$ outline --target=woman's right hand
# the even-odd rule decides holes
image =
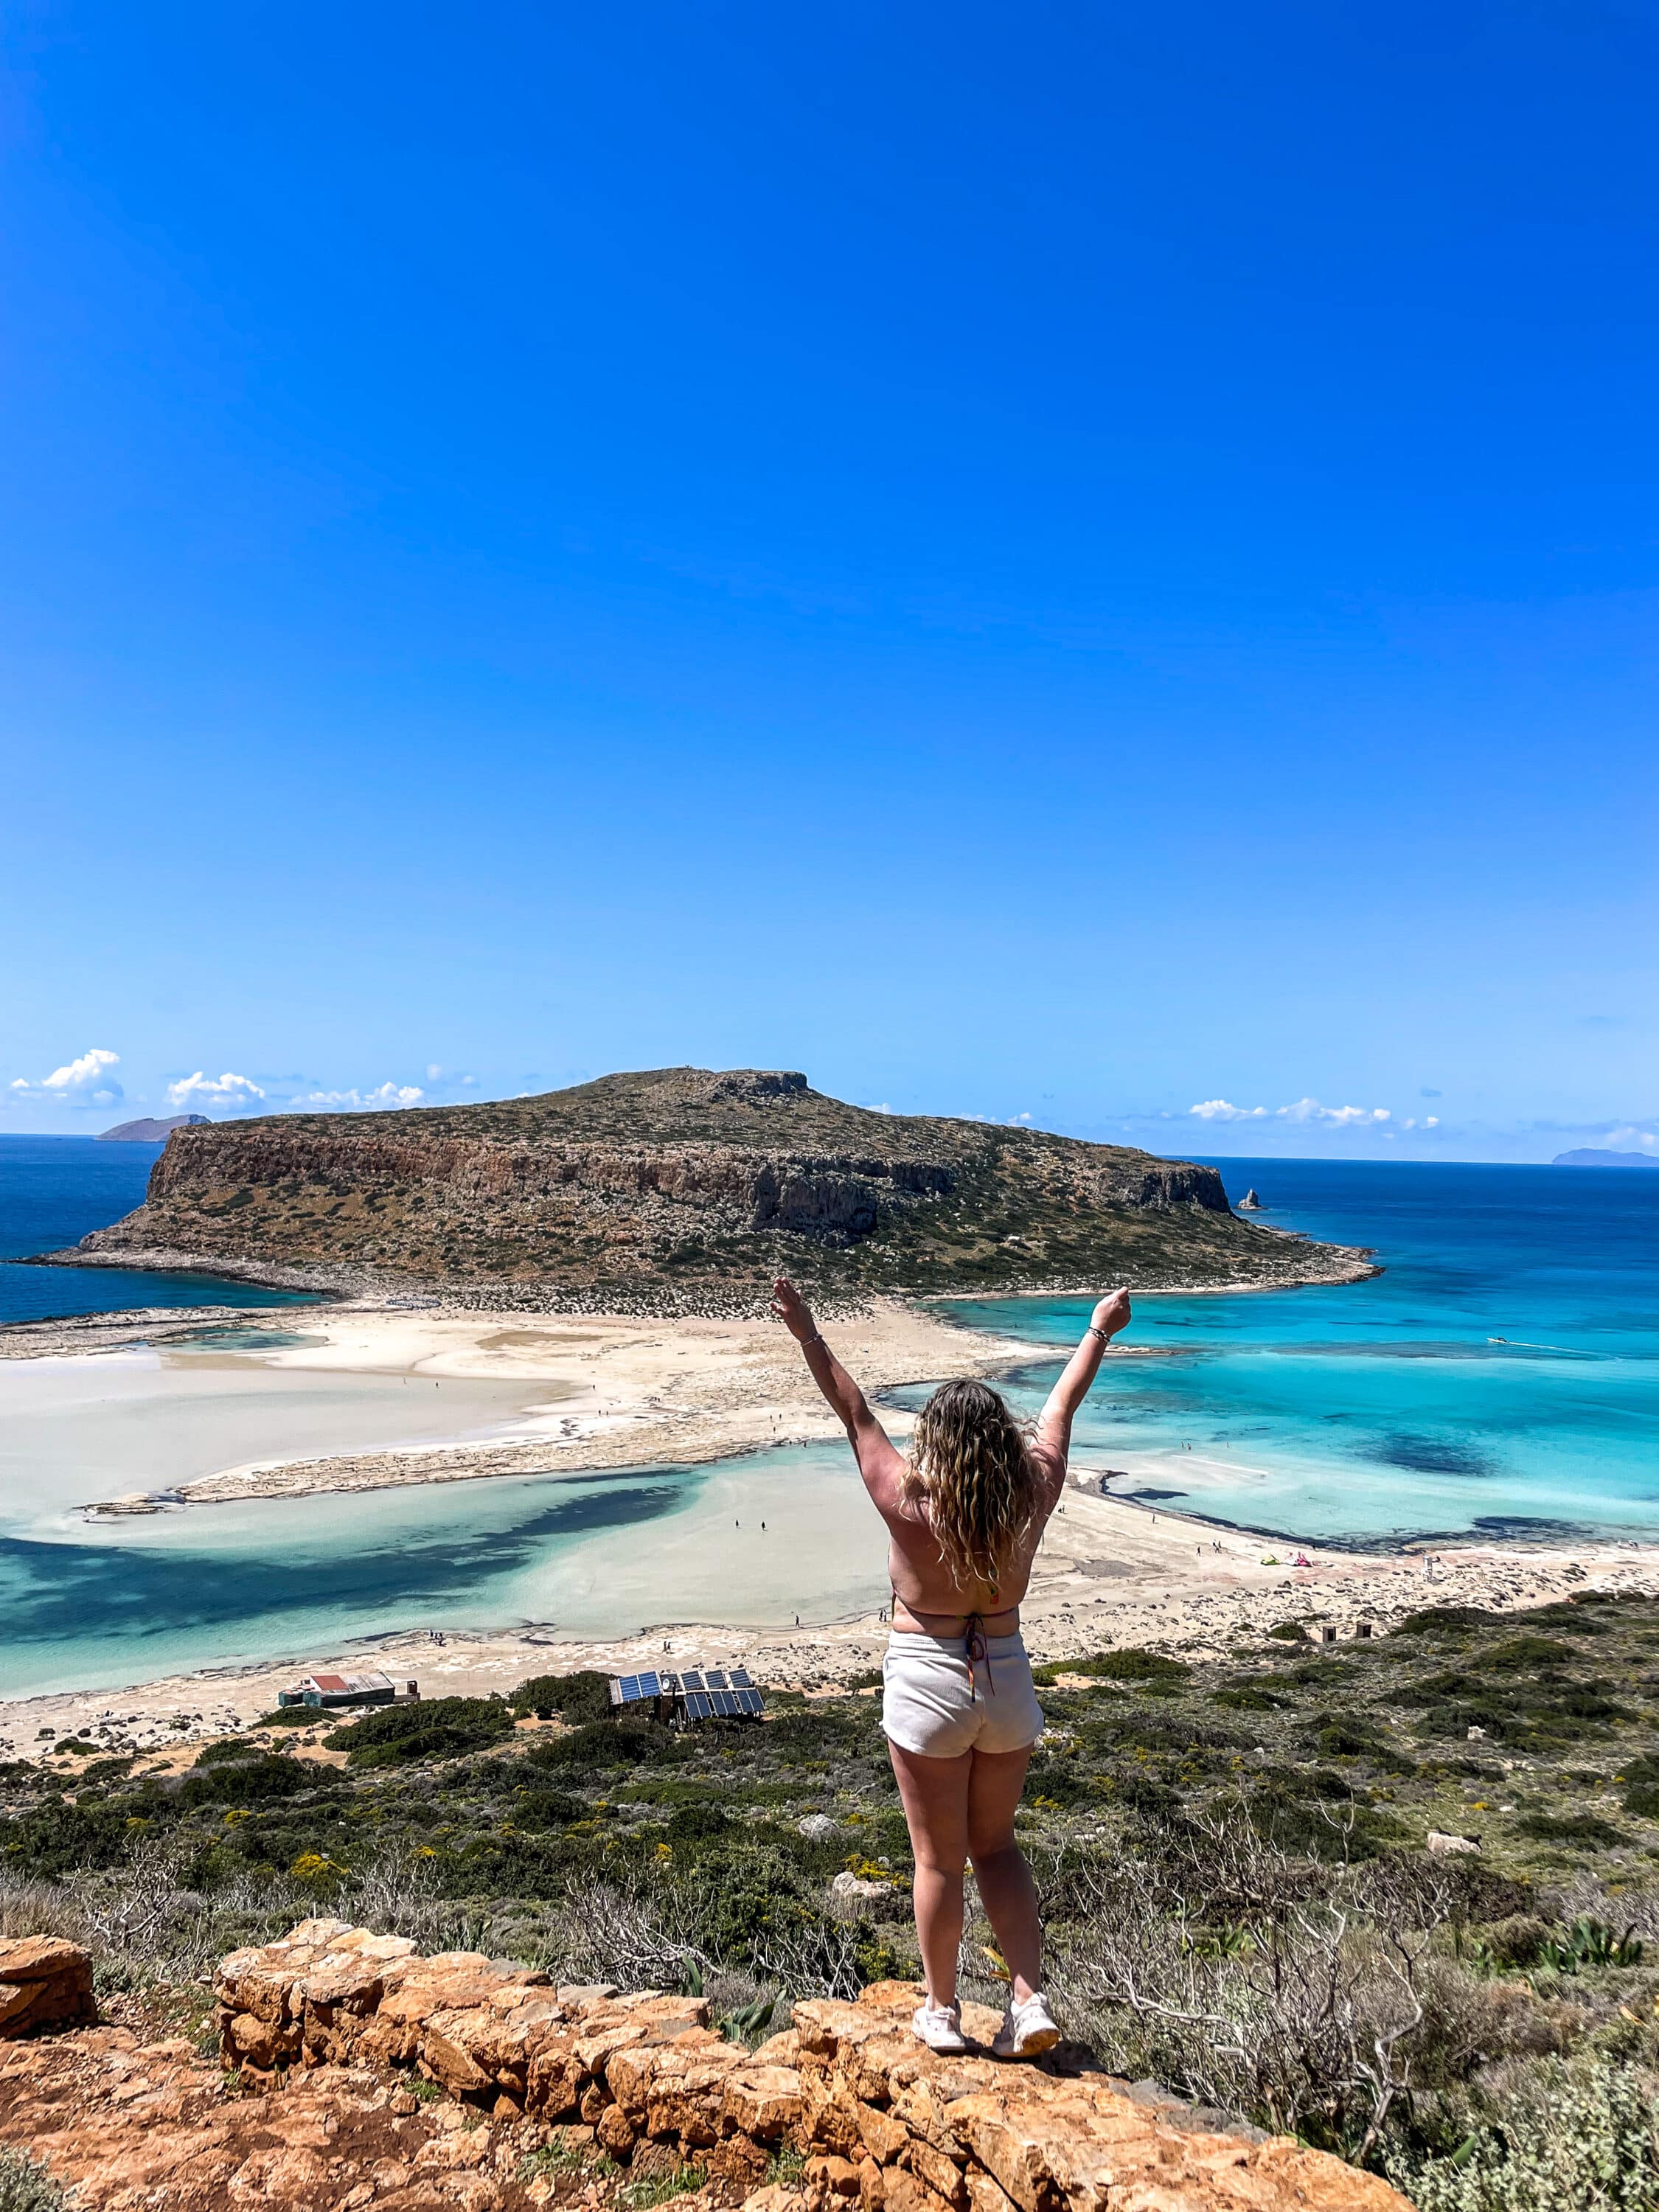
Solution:
[[[1097,1303],[1092,1314],[1091,1326],[1102,1331],[1109,1337],[1121,1331],[1131,1319],[1131,1304],[1127,1290],[1120,1289],[1104,1295]]]

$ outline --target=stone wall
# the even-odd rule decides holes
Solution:
[[[227,1957],[216,1979],[223,2057],[256,2083],[292,2069],[410,2069],[503,2121],[566,2123],[624,2166],[693,2163],[765,2212],[804,2197],[808,2212],[1411,2212],[1388,2185],[1285,2139],[1218,2132],[1169,2104],[1142,2100],[1094,2068],[1086,2052],[1065,2046],[1036,2066],[931,2054],[908,2031],[917,1993],[910,1984],[878,1984],[853,2003],[810,2000],[794,2006],[793,2025],[751,2052],[714,2033],[702,1998],[595,1987],[553,1987],[546,1975],[463,1953],[421,1958],[408,1942],[319,1919],[301,1923],[282,1942]],[[804,2177],[793,2188],[763,2184],[771,2156],[788,2145],[805,2154]],[[988,2041],[996,2017],[970,2005],[963,2024],[970,2038]]]
[[[56,1938],[31,1937],[0,1942],[0,2038],[17,2038],[42,2027],[71,2025],[96,2018],[88,1954],[77,1946]]]

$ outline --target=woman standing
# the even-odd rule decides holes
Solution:
[[[1029,1437],[997,1391],[974,1379],[941,1385],[921,1412],[908,1459],[894,1447],[858,1386],[832,1354],[794,1285],[777,1280],[773,1309],[799,1343],[815,1381],[848,1431],[866,1490],[889,1529],[892,1632],[884,1664],[883,1721],[916,1862],[913,1899],[927,1992],[912,2022],[918,2038],[939,2052],[965,2050],[956,1984],[963,1916],[963,1869],[969,1861],[1011,1977],[1010,2003],[993,2047],[999,2057],[1030,2057],[1051,2048],[1060,2034],[1042,1991],[1040,1923],[1034,1887],[1013,1829],[1030,1753],[1044,1725],[1018,1624],[1035,1552],[1064,1487],[1073,1418],[1096,1377],[1105,1346],[1130,1320],[1129,1297],[1121,1290],[1103,1297]]]

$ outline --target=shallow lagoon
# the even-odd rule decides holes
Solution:
[[[427,1487],[201,1507],[131,1522],[68,1524],[0,1536],[0,1694],[142,1680],[198,1666],[339,1649],[347,1640],[409,1628],[553,1625],[564,1633],[602,1638],[677,1620],[764,1626],[842,1617],[885,1601],[882,1548],[848,1453],[839,1444],[771,1451],[705,1468],[476,1480]]]

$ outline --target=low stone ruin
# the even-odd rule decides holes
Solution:
[[[702,1998],[599,1986],[554,1987],[546,1974],[461,1952],[420,1958],[410,1942],[322,1918],[301,1923],[283,1942],[227,1957],[216,1979],[223,2057],[255,2088],[305,2069],[409,2069],[514,2129],[533,2118],[644,2175],[692,2165],[763,2212],[1411,2212],[1387,2184],[1285,2138],[1219,2131],[1166,2100],[1147,2100],[1095,2069],[1086,2051],[1064,2046],[1036,2066],[930,2053],[908,2032],[916,1988],[890,1982],[872,1986],[854,2003],[811,2000],[795,2004],[793,2026],[751,2052],[713,2032]],[[788,2147],[805,2157],[799,2180],[764,2184],[772,2160]],[[963,2030],[988,2045],[998,2016],[969,2004]]]
[[[93,2021],[96,2016],[89,1956],[74,1943],[52,1937],[27,1937],[0,1942],[0,2038],[15,2039],[40,2027],[65,2026]]]

